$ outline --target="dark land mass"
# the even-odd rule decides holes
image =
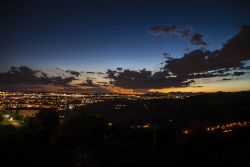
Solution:
[[[146,167],[153,166],[233,166],[243,166],[243,164],[248,164],[250,152],[250,127],[248,123],[250,120],[250,92],[244,92],[228,93],[218,92],[220,93],[203,94],[183,99],[168,99],[138,100],[118,99],[90,105],[63,112],[57,112],[52,109],[43,110],[33,118],[26,119],[24,125],[18,128],[11,126],[0,125],[0,143],[1,165],[6,166],[70,166],[74,167],[79,166],[95,167],[100,166],[118,167],[137,166],[142,166]]]

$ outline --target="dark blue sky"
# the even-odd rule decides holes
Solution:
[[[16,66],[25,65],[36,69],[58,67],[63,69],[67,69],[89,71],[105,71],[109,68],[113,69],[117,67],[121,67],[133,69],[141,69],[145,67],[150,70],[158,70],[160,64],[164,59],[162,54],[165,52],[171,53],[173,57],[182,57],[184,52],[188,48],[192,50],[201,46],[192,46],[188,40],[175,36],[167,38],[163,36],[156,36],[149,33],[149,31],[152,27],[164,25],[191,26],[194,33],[202,33],[205,37],[204,39],[209,45],[205,48],[213,50],[219,48],[237,32],[237,28],[243,24],[249,24],[250,20],[249,3],[240,0],[234,1],[227,0],[221,1],[184,1],[177,0],[173,1],[141,0],[115,0],[95,1],[97,0],[71,1],[53,1],[37,0],[32,2],[24,1],[10,1],[6,4],[2,4],[0,12],[1,17],[0,38],[0,55],[2,59],[0,70],[6,70],[11,66]]]

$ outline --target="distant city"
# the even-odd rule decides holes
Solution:
[[[162,101],[171,100],[177,100],[176,105],[180,105],[178,100],[186,99],[190,97],[199,95],[204,93],[171,93],[158,95],[156,94],[132,95],[116,94],[109,93],[103,94],[99,93],[99,94],[94,93],[86,94],[51,93],[39,92],[0,92],[0,112],[4,114],[3,116],[5,120],[3,124],[11,124],[17,127],[22,126],[26,118],[34,118],[38,114],[44,110],[48,109],[52,112],[56,112],[59,113],[60,120],[63,121],[66,113],[72,111],[83,108],[85,106],[97,104],[97,106],[101,103],[112,103],[113,109],[119,111],[129,111],[131,110],[126,108],[133,103],[133,101],[141,101],[143,110],[148,110],[151,106],[147,103],[150,101],[164,100]],[[250,121],[246,120],[240,120],[242,121],[223,123],[223,122],[208,126],[203,127],[204,131],[211,132],[219,131],[224,133],[228,133],[232,131],[235,127],[246,127],[250,126]],[[130,125],[131,128],[146,129],[150,129],[154,128],[154,124],[147,122],[141,122],[141,124],[135,124]],[[193,132],[193,129],[183,128],[182,131],[184,135],[188,135]],[[108,126],[113,126],[113,122],[107,122]],[[173,123],[173,120],[169,120],[170,123]]]
[[[119,99],[136,100],[140,100],[161,99],[182,99],[190,96],[186,94],[180,93],[176,93],[161,95],[153,95],[155,94],[147,95],[135,95],[113,94],[98,94],[94,93],[88,94],[76,94],[54,93],[42,93],[12,92],[0,92],[0,111],[4,111],[16,109],[16,110],[21,109],[35,109],[48,108],[52,108],[56,109],[60,111],[69,109],[73,109],[73,108],[95,103],[102,102],[109,100]]]

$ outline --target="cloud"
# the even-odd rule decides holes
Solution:
[[[137,89],[169,88],[170,87],[181,87],[190,86],[191,83],[195,82],[195,79],[203,78],[233,76],[238,76],[243,75],[247,72],[241,70],[247,70],[242,62],[250,59],[250,49],[249,45],[250,41],[250,25],[244,25],[240,27],[240,28],[238,33],[224,44],[223,48],[219,50],[211,51],[204,49],[197,49],[184,54],[184,56],[180,58],[173,58],[168,53],[164,54],[166,59],[165,65],[161,70],[154,73],[145,69],[137,71],[131,70],[121,70],[123,69],[112,70],[108,69],[107,74],[108,78],[112,80],[109,82],[115,86],[124,88]],[[177,32],[178,27],[174,26],[164,26],[162,27],[156,27],[150,30],[157,34],[162,33],[167,36]],[[200,33],[200,35],[194,35],[193,43],[197,45],[208,45],[203,41],[203,37]]]
[[[145,69],[137,71],[131,70],[125,70],[121,71],[115,70],[110,70],[110,68],[107,72],[108,77],[112,80],[109,82],[115,86],[124,88],[129,89],[157,89],[175,87],[185,87],[189,86],[196,81],[195,80],[195,79],[206,78],[217,77],[234,76],[238,76],[246,74],[244,72],[235,71],[237,72],[231,72],[230,69],[223,69],[201,73],[184,74],[180,75],[175,75],[171,74],[171,72],[167,70],[158,71],[154,73],[152,71],[148,71]]]
[[[91,74],[95,74],[95,72],[88,71],[85,73]]]
[[[195,33],[194,35],[193,33],[192,39],[191,37],[190,42],[194,45],[200,45],[207,46],[208,44],[204,41],[203,37],[204,39],[204,35],[200,33]]]
[[[178,29],[177,30],[177,34],[182,37],[184,38],[185,37],[189,36],[192,32],[193,31],[191,26],[184,26],[186,27],[182,27]]]
[[[185,76],[186,78],[191,79],[207,78],[216,77],[232,76],[234,75],[230,73],[221,73],[211,72],[207,72],[205,73],[191,74]]]
[[[34,85],[39,84],[47,84],[62,85],[66,85],[76,78],[72,77],[69,77],[63,78],[59,76],[55,76],[49,77],[44,72],[37,70],[33,70],[25,66],[22,66],[18,67],[10,67],[12,68],[8,71],[3,73],[0,73],[0,84],[4,85],[5,84],[30,84]]]
[[[246,73],[241,71],[237,71],[232,74],[235,76],[240,76],[245,74]]]
[[[94,92],[97,93],[109,93],[111,92],[104,87],[103,86],[104,82],[99,84],[95,84],[91,78],[87,78],[83,84],[75,84],[81,80],[79,80],[72,76],[68,77],[61,77],[61,73],[55,76],[50,76],[43,72],[38,70],[34,70],[30,68],[25,66],[20,66],[22,67],[11,67],[9,71],[2,73],[0,73],[0,90],[7,91],[27,91],[56,92],[60,92],[77,93],[75,92],[90,93]],[[56,69],[61,71],[66,72],[66,71],[60,69]],[[72,73],[72,70],[68,70],[68,72]]]
[[[204,35],[200,33],[196,33],[192,34],[193,30],[191,26],[187,26],[179,27],[175,25],[164,25],[162,26],[158,26],[151,28],[149,32],[154,35],[164,35],[166,37],[170,37],[174,35],[184,38],[185,38],[189,37],[191,44],[196,45],[206,46],[208,45],[204,40]],[[191,35],[191,39],[190,37]]]
[[[184,38],[185,37],[189,36],[192,32],[192,27],[190,26],[179,27],[175,25],[164,25],[162,26],[158,26],[151,28],[149,32],[153,34],[154,35],[164,35],[165,37],[169,37],[173,35],[176,35]]]
[[[222,81],[224,81],[233,80],[228,78],[223,78]]]
[[[67,70],[64,72],[69,73],[74,76],[78,77],[80,74],[80,72],[75,71],[71,70]]]
[[[94,84],[93,81],[94,80],[92,80],[88,78],[89,79],[85,79],[87,80],[83,83],[79,84],[81,86],[96,87],[98,87],[98,85]]]
[[[78,77],[78,76],[82,73],[77,71],[71,70],[64,70],[57,67],[56,66],[56,70],[60,71],[62,74],[62,75],[69,74],[72,76]]]
[[[124,69],[121,67],[117,67],[116,71],[117,70],[118,71],[122,71]]]
[[[215,59],[217,59],[219,52],[218,50],[212,52],[210,51],[200,49],[196,49],[198,50],[195,50],[185,54],[184,55],[182,58],[178,58],[169,60],[167,60],[164,69],[167,70],[171,71],[173,74],[178,75],[185,75],[194,73],[198,73],[205,72],[211,70],[215,70],[221,67],[221,65],[217,63]]]
[[[250,46],[249,48],[250,40],[250,25],[242,25],[240,28],[238,33],[233,37],[225,44],[224,44],[222,49],[221,50],[220,57],[223,61],[226,67],[227,66],[232,67],[236,66],[240,66],[243,64],[240,62],[250,59]]]
[[[112,84],[119,87],[133,89],[145,89],[156,88],[173,87],[177,87],[188,86],[192,81],[182,77],[171,77],[170,73],[166,71],[159,71],[153,74],[152,71],[148,71],[145,69],[139,71],[129,70],[118,71],[110,70],[107,71],[107,74],[110,79],[112,79],[111,84]]]
[[[250,49],[249,45],[250,41],[250,25],[244,25],[240,27],[240,31],[225,44],[223,46],[221,50],[210,51],[202,49],[198,49],[185,54],[182,58],[174,59],[167,60],[164,69],[170,71],[176,75],[185,75],[195,73],[208,72],[206,71],[216,70],[224,68],[243,68],[244,63],[242,62],[250,59]]]
[[[162,34],[166,36],[167,37],[168,37],[174,34],[174,32],[175,34],[177,30],[177,26],[175,25],[167,25],[163,26],[157,26],[150,29],[150,32],[155,35],[160,35]]]

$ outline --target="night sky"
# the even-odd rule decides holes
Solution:
[[[43,85],[43,89],[47,89],[45,85],[76,88],[82,91],[90,90],[94,92],[121,90],[140,92],[157,91],[161,92],[178,91],[218,91],[227,91],[250,90],[249,64],[246,60],[250,60],[250,52],[246,45],[250,40],[249,32],[250,16],[250,2],[238,0],[232,1],[228,0],[206,1],[194,1],[140,0],[113,0],[99,1],[95,0],[73,1],[55,1],[37,0],[32,2],[28,1],[9,1],[1,4],[0,16],[1,20],[0,35],[0,85],[3,85],[1,89],[9,89],[6,85],[10,84],[12,88],[21,85]],[[212,61],[205,63],[197,59],[189,59],[196,64],[205,64],[185,74],[175,66],[184,70],[189,67],[187,61],[179,63],[172,62],[195,50],[200,50],[197,54]],[[223,46],[237,34],[241,34],[227,48],[223,51]],[[220,58],[213,58],[216,53],[206,54],[216,50],[222,50],[219,54]],[[167,66],[166,60],[169,55],[171,65]],[[232,58],[231,52],[235,56],[244,55],[240,58]],[[196,73],[202,73],[202,76],[197,77]],[[230,63],[225,62],[229,57]],[[60,80],[55,82],[55,77]],[[109,68],[110,72],[106,73]]]

